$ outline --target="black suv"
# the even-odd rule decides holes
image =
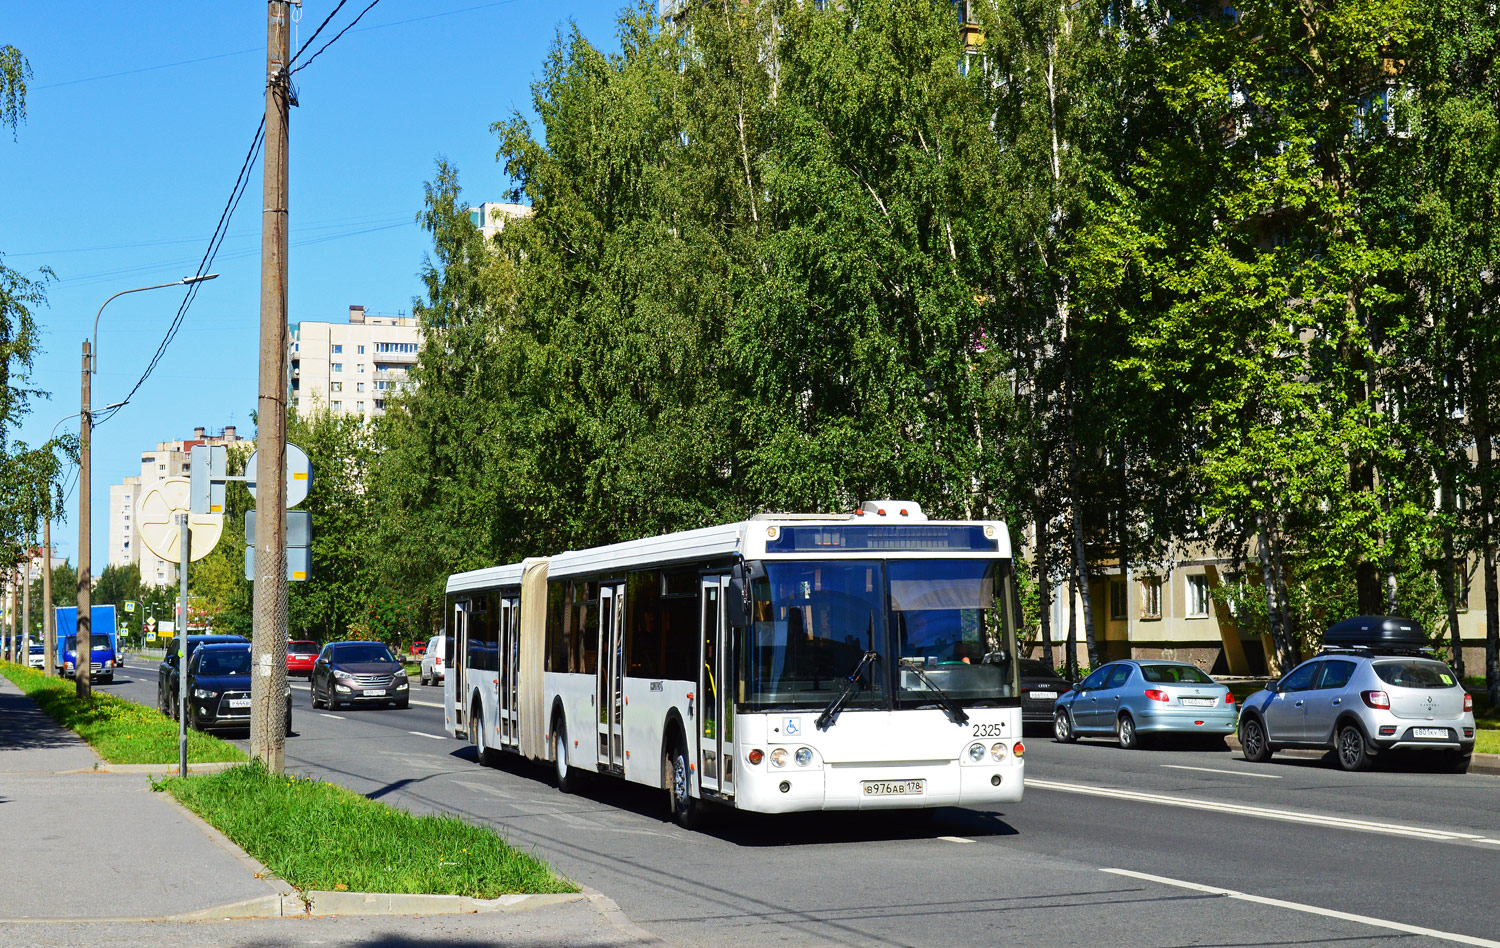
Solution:
[[[176,718],[179,689],[178,666],[180,643],[179,638],[174,638],[168,643],[166,655],[158,667],[158,710],[165,715]],[[217,643],[248,643],[247,639],[239,635],[226,634],[220,635],[187,635],[187,648],[189,660],[199,645]]]
[[[383,643],[369,641],[329,642],[322,650],[314,666],[310,681],[311,701],[314,709],[323,705],[336,710],[341,704],[389,703],[399,708],[407,708],[409,703],[409,680],[404,666]]]
[[[213,643],[190,650],[187,685],[189,690],[188,725],[197,730],[244,729],[251,725],[251,651],[249,643]],[[285,734],[291,736],[291,690],[288,686],[286,694]]]

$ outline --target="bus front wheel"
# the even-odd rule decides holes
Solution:
[[[573,793],[577,788],[577,776],[571,770],[569,762],[569,748],[565,723],[560,713],[555,719],[552,731],[556,786],[562,793]]]
[[[685,741],[679,735],[675,736],[664,759],[664,780],[668,796],[669,811],[672,819],[685,829],[694,829],[701,823],[702,807],[701,801],[691,796],[691,774]]]

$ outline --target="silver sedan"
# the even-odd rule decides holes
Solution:
[[[1124,660],[1105,664],[1056,700],[1054,707],[1054,729],[1057,740],[1069,743],[1084,735],[1114,735],[1123,748],[1140,748],[1155,734],[1205,734],[1219,740],[1235,732],[1237,710],[1232,692],[1192,664],[1170,661]]]

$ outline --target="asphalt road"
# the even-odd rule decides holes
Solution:
[[[515,844],[535,851],[570,878],[608,894],[639,924],[680,946],[958,945],[1250,945],[1475,944],[1500,946],[1500,901],[1494,898],[1500,861],[1500,776],[1430,774],[1409,766],[1348,775],[1321,762],[1287,758],[1253,766],[1225,750],[1173,749],[1128,752],[1101,740],[1061,746],[1040,733],[1030,739],[1025,802],[989,810],[942,809],[929,821],[896,814],[810,814],[774,819],[728,813],[704,833],[686,833],[665,821],[661,793],[600,780],[576,795],[562,795],[547,782],[547,769],[516,760],[497,768],[479,766],[467,744],[441,734],[440,689],[415,686],[409,710],[313,711],[304,685],[297,681],[287,767],[418,812],[450,812],[494,827]],[[106,690],[155,706],[155,667],[137,661]]]

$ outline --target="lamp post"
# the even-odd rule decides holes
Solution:
[[[97,333],[99,320],[105,307],[119,296],[155,289],[187,285],[214,279],[218,273],[184,278],[173,282],[119,291],[104,301],[96,315],[92,346],[88,338],[83,343],[80,426],[80,500],[77,581],[78,596],[77,631],[74,675],[76,695],[80,698],[91,698],[92,644],[90,614],[91,583],[89,574],[91,565],[90,509],[91,501],[91,378],[97,371]]]

